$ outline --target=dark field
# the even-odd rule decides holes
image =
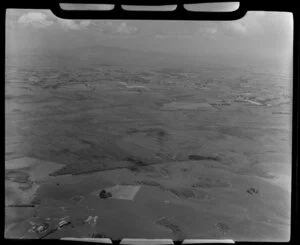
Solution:
[[[98,65],[83,67],[44,61],[35,62],[28,58],[21,60],[7,60],[5,87],[5,118],[6,124],[5,147],[5,237],[12,238],[109,237],[114,238],[170,238],[175,239],[194,238],[213,239],[223,238],[236,240],[267,241],[273,240],[284,241],[289,240],[290,224],[291,158],[291,78],[284,73],[265,70],[228,68],[208,66],[197,69],[174,69],[142,66]],[[112,193],[112,198],[100,199],[98,193],[104,189]],[[46,231],[37,232],[33,226],[48,223]],[[56,229],[61,220],[67,221],[63,227]]]

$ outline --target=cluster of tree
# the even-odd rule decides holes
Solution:
[[[248,188],[247,191],[247,193],[252,194],[250,195],[254,194],[258,194],[259,192],[260,191],[256,188],[250,187],[252,188]]]
[[[99,193],[99,197],[103,199],[109,198],[112,197],[112,194],[109,192],[105,190],[103,190]]]

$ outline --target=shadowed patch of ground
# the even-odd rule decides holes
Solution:
[[[190,160],[196,160],[198,161],[207,160],[217,161],[221,160],[217,157],[213,157],[207,156],[195,155],[195,154],[193,155],[189,155],[188,158]]]
[[[179,225],[176,224],[169,219],[164,217],[155,222],[156,224],[160,226],[168,229],[174,234],[176,238],[180,240],[185,238],[186,236],[186,235],[182,230]]]
[[[198,187],[202,188],[221,187],[228,187],[230,186],[230,182],[228,181],[217,178],[203,177],[201,178],[199,178],[199,180],[192,184],[192,187],[196,188]]]

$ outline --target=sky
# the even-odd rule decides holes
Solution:
[[[284,67],[291,66],[292,62],[293,20],[292,14],[276,12],[248,12],[243,18],[233,21],[169,21],[147,20],[71,20],[58,18],[49,10],[32,10],[10,9],[6,11],[6,53],[38,50],[59,51],[76,47],[101,45],[106,46],[119,47],[131,50],[163,52],[184,55],[204,57],[210,57],[215,60],[220,60],[236,63],[272,63]]]

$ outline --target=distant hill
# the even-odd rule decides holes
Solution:
[[[66,67],[84,67],[107,66],[135,66],[154,68],[159,68],[186,69],[195,71],[201,69],[209,67],[210,68],[248,68],[251,66],[264,69],[264,67],[273,66],[272,62],[249,62],[244,60],[240,57],[230,56],[223,57],[215,55],[196,55],[192,56],[187,54],[183,55],[175,53],[148,51],[132,50],[119,47],[97,45],[89,46],[83,45],[74,47],[73,45],[63,49],[58,47],[42,49],[37,47],[32,47],[24,49],[17,48],[8,50],[6,50],[6,64],[15,64],[22,62],[22,66],[57,66],[61,68]]]
[[[15,57],[18,61],[22,57],[26,57],[27,62],[38,65],[43,60],[56,64],[86,66],[102,65],[123,66],[137,66],[161,68],[192,68],[203,67],[203,65],[207,64],[204,57],[193,57],[186,55],[168,53],[143,51],[131,50],[118,47],[114,47],[98,45],[92,46],[79,46],[75,48],[73,47],[65,49],[41,49],[33,48],[25,50],[14,50],[6,53],[7,60],[13,60]]]

